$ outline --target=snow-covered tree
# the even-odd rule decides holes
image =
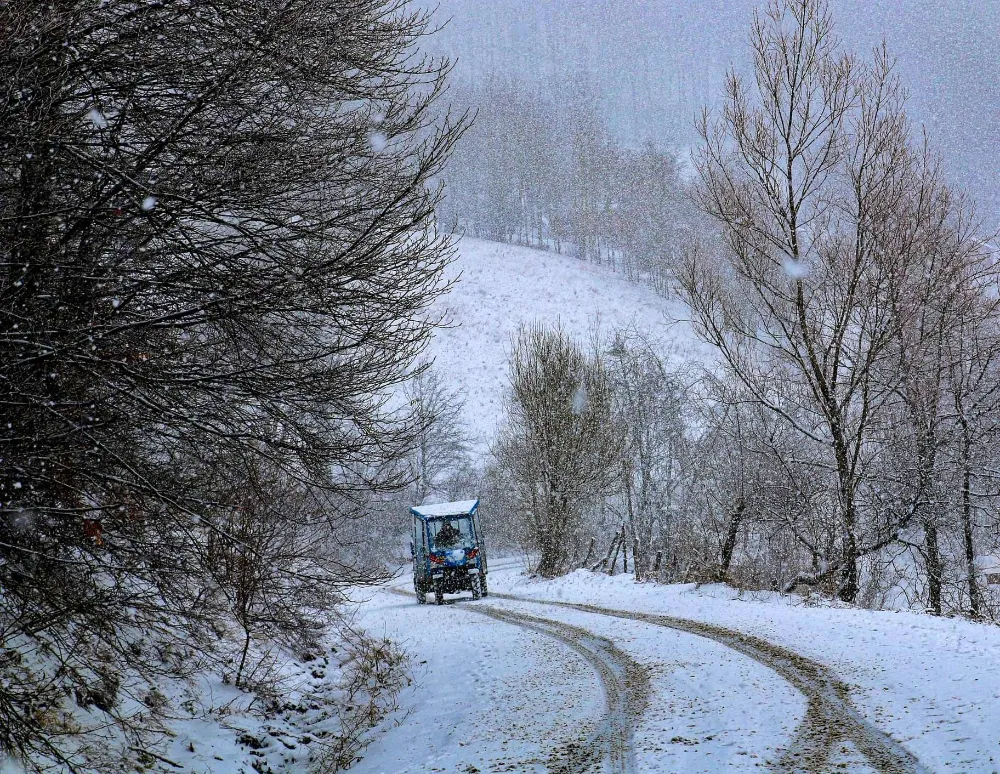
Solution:
[[[754,78],[748,81],[731,74],[722,114],[703,119],[698,203],[721,227],[723,246],[718,250],[692,249],[682,277],[685,298],[692,307],[697,330],[717,348],[729,373],[743,385],[751,399],[786,425],[831,473],[828,489],[837,495],[829,518],[837,533],[811,582],[837,575],[839,597],[854,602],[861,589],[861,562],[894,541],[914,524],[922,528],[932,597],[938,565],[934,521],[928,510],[935,497],[934,459],[944,361],[940,356],[941,332],[954,328],[957,297],[982,292],[979,268],[986,257],[961,200],[944,183],[926,144],[914,143],[904,109],[905,95],[886,50],[878,49],[869,64],[840,51],[829,10],[824,0],[774,0],[753,23]],[[904,414],[913,418],[909,445],[885,430]],[[891,481],[897,497],[883,498]]]
[[[616,332],[607,353],[614,388],[615,420],[623,430],[624,439],[621,463],[621,504],[633,545],[635,576],[641,579],[651,570],[654,549],[671,530],[679,512],[683,481],[688,463],[688,441],[683,413],[685,401],[684,390],[676,376],[670,373],[652,345],[632,329]]]

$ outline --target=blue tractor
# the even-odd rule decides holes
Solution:
[[[474,600],[487,595],[487,559],[476,515],[479,504],[476,500],[411,507],[413,517],[411,551],[414,571],[414,586],[419,604],[426,603],[427,593],[433,593],[436,604],[444,604],[444,594],[471,590]]]

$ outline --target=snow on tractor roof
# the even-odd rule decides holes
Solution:
[[[480,500],[470,500],[417,506],[411,507],[411,512],[424,518],[430,518],[466,515],[472,514],[478,506]]]

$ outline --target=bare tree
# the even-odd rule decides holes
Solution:
[[[459,475],[468,464],[468,441],[461,424],[462,399],[456,390],[449,390],[439,373],[429,364],[423,364],[406,387],[406,397],[416,425],[412,449],[407,458],[413,487],[413,497],[416,504],[421,504],[430,493],[448,486],[447,478]]]
[[[625,517],[634,542],[633,559],[636,579],[642,579],[650,571],[654,547],[677,514],[677,501],[688,461],[685,431],[683,387],[675,376],[669,373],[650,343],[633,330],[616,331],[607,353],[615,395],[615,419],[623,431],[621,486]]]
[[[997,417],[1000,406],[1000,333],[994,302],[985,294],[977,298],[967,299],[957,327],[944,343],[948,372],[946,376],[944,419],[952,429],[952,440],[943,450],[955,472],[953,490],[960,494],[956,507],[961,538],[961,564],[969,615],[979,618],[987,614],[986,600],[977,565],[977,543],[984,542],[996,551],[1000,531],[994,528],[991,540],[988,515],[997,493],[997,472],[992,463],[1000,433]]]
[[[867,65],[839,52],[827,4],[822,0],[775,0],[753,23],[754,72],[750,87],[734,74],[729,77],[726,105],[720,116],[703,118],[698,201],[722,228],[726,255],[718,262],[696,248],[683,271],[682,284],[700,333],[718,348],[728,369],[759,403],[787,423],[807,443],[822,449],[836,488],[837,555],[824,557],[823,570],[810,581],[838,573],[840,598],[855,601],[860,588],[859,559],[894,540],[914,516],[914,504],[927,496],[920,479],[908,499],[910,506],[874,519],[875,510],[866,506],[879,496],[867,472],[874,461],[872,450],[887,406],[899,396],[899,332],[920,325],[913,280],[927,268],[926,253],[914,245],[929,245],[947,262],[943,234],[954,228],[954,214],[924,149],[913,146],[903,108],[905,96],[884,48]]]
[[[4,645],[27,632],[53,643],[84,636],[103,643],[128,666],[133,651],[115,631],[133,631],[136,605],[155,627],[158,615],[197,627],[198,582],[187,579],[210,535],[230,539],[227,509],[247,504],[224,500],[203,468],[223,456],[264,462],[297,488],[350,500],[406,483],[405,470],[388,463],[411,446],[413,424],[388,410],[382,396],[404,380],[436,320],[426,309],[446,287],[440,276],[451,250],[433,222],[441,190],[433,183],[462,127],[447,119],[436,123],[431,108],[443,89],[448,63],[422,58],[418,51],[428,18],[401,0],[221,0],[211,3],[66,0],[48,4],[18,0],[0,5],[0,459],[0,636]],[[4,661],[0,667],[0,754],[34,755],[74,766],[38,725],[38,710],[20,702],[18,671]],[[87,683],[86,648],[55,647],[68,661],[49,675],[55,682]]]
[[[286,475],[279,467],[250,455],[239,458],[220,456],[207,471],[217,504],[212,515],[216,530],[209,532],[204,542],[201,566],[208,581],[205,588],[216,597],[210,601],[241,628],[240,652],[233,679],[237,687],[246,688],[254,683],[254,670],[248,660],[253,642],[276,642],[308,650],[324,627],[336,616],[330,614],[345,602],[348,587],[391,577],[383,565],[363,564],[344,556],[333,543],[346,533],[343,522],[349,518],[334,494],[306,486]]]
[[[587,510],[609,493],[620,469],[621,437],[613,418],[611,378],[599,356],[589,355],[559,326],[550,327],[537,323],[522,329],[514,345],[511,360],[511,393],[507,401],[507,419],[493,450],[514,489],[514,499],[525,517],[535,547],[540,553],[538,571],[547,578],[567,570],[569,558],[581,536],[577,532]]]
[[[748,414],[752,413],[750,406],[727,394],[720,384],[711,399],[701,396],[698,422],[704,429],[690,451],[696,467],[687,496],[696,511],[691,517],[701,520],[717,538],[717,564],[713,571],[719,581],[733,581],[731,572],[737,553],[740,537],[760,509],[763,491],[767,483],[760,474],[753,448],[756,428]]]

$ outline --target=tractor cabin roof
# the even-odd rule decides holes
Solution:
[[[458,516],[465,516],[474,514],[479,504],[479,499],[417,506],[411,507],[411,513],[425,520],[447,517]]]

